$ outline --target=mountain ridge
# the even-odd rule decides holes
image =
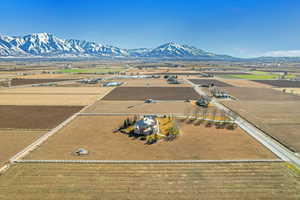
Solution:
[[[42,57],[46,56],[53,57],[83,56],[102,57],[111,57],[156,58],[202,58],[219,59],[234,58],[227,55],[220,55],[205,51],[189,45],[183,45],[173,42],[166,43],[154,48],[148,48],[126,49],[108,45],[103,45],[99,43],[75,39],[62,39],[52,34],[46,33],[35,33],[22,36],[8,36],[0,35],[0,57]]]

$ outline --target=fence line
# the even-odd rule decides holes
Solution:
[[[154,164],[158,163],[157,164],[161,163],[162,164],[167,163],[165,164],[172,163],[241,163],[262,162],[284,162],[280,159],[255,159],[251,160],[245,159],[243,160],[17,160],[14,162],[19,163],[78,163],[99,164]]]

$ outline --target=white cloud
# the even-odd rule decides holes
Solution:
[[[262,54],[262,56],[280,57],[300,57],[300,50],[287,50],[285,51],[270,51]]]

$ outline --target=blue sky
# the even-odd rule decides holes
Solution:
[[[69,0],[2,0],[0,6],[0,34],[9,35],[21,35],[38,32],[45,32],[52,33],[62,38],[70,38],[83,39],[125,48],[152,47],[171,41],[194,46],[209,51],[243,57],[256,56],[258,55],[300,53],[300,1],[296,0],[170,0]]]

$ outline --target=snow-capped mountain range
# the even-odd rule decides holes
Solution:
[[[220,59],[231,58],[230,56],[213,54],[202,50],[192,46],[182,45],[175,43],[168,43],[152,49],[148,48],[130,49],[124,49],[116,47],[83,40],[69,39],[62,39],[47,33],[35,33],[30,35],[20,36],[4,36],[0,35],[0,57],[35,57],[42,56],[57,57],[80,56],[112,57],[134,57],[157,58],[205,58]]]

